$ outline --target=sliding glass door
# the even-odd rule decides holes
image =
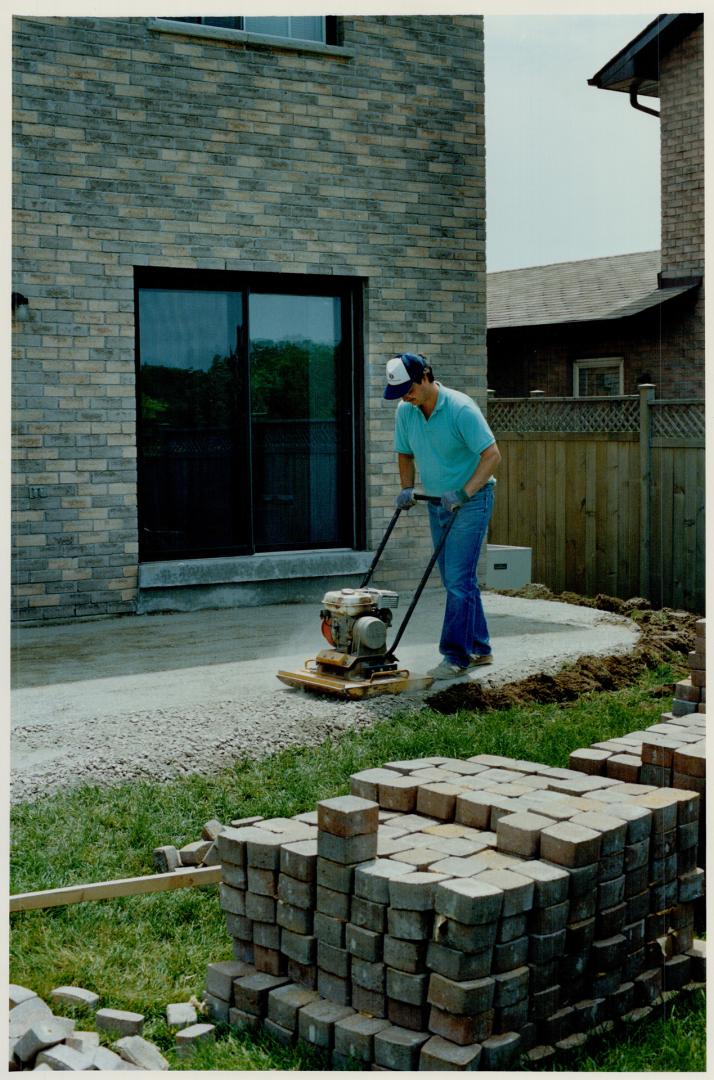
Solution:
[[[309,279],[246,278],[229,275],[163,275],[163,279],[137,277],[138,330],[139,490],[140,552],[141,561],[196,558],[354,545],[355,348],[354,333],[355,290],[351,283]]]

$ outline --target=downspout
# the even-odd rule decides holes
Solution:
[[[633,108],[658,118],[660,117],[660,112],[640,104],[637,99],[637,87],[631,87],[629,97],[630,103]]]

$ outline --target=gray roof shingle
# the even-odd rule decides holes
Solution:
[[[684,286],[673,289],[658,289],[657,277],[660,267],[660,250],[530,267],[487,274],[487,324],[489,329],[508,327],[589,321],[624,317],[638,312],[685,291]]]

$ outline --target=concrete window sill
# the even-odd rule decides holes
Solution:
[[[144,563],[139,565],[139,589],[163,589],[176,587],[268,582],[292,579],[337,577],[343,575],[364,574],[371,564],[373,552],[346,549],[269,553],[252,556],[187,560],[172,560]]]
[[[269,604],[304,603],[319,603],[327,590],[348,587],[358,587],[372,561],[373,553],[348,549],[271,553],[242,557],[168,561],[140,564],[137,614],[173,611],[193,611],[207,608],[254,607]]]
[[[295,39],[256,34],[236,29],[187,23],[161,18],[150,18],[148,22],[148,29],[153,32],[178,35],[188,37],[201,38],[247,48],[258,48],[300,53],[307,53],[337,59],[350,59],[355,55],[354,50],[345,47]]]

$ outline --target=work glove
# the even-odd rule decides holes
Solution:
[[[408,510],[416,504],[416,500],[414,498],[414,488],[405,488],[400,491],[395,500],[395,508],[401,510]]]
[[[469,496],[463,488],[453,491],[448,491],[441,496],[441,506],[444,510],[451,511],[455,511],[461,507],[465,502],[469,500]]]

